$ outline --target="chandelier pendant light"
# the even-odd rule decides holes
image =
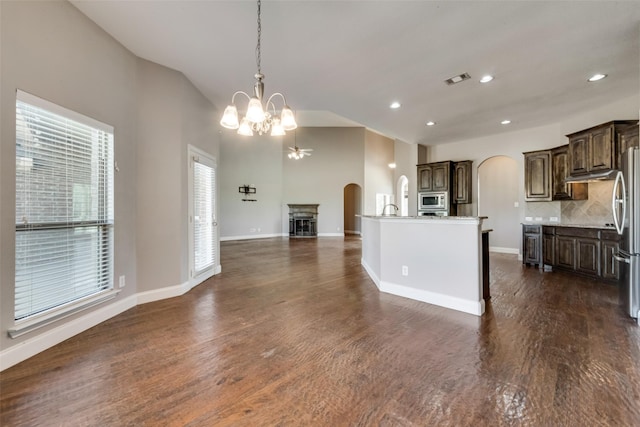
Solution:
[[[263,80],[265,76],[261,72],[261,0],[257,0],[257,38],[256,55],[257,71],[255,75],[254,96],[249,96],[245,91],[238,91],[233,94],[231,104],[226,107],[220,123],[225,128],[237,130],[238,134],[251,136],[256,132],[261,135],[270,131],[272,136],[278,136],[285,135],[286,131],[295,130],[297,126],[293,112],[286,102],[284,95],[278,92],[271,95],[263,106],[264,86]],[[249,100],[245,117],[239,120],[238,113],[235,103],[235,97],[239,94],[245,95]],[[272,99],[279,96],[282,100],[283,104],[279,117]]]

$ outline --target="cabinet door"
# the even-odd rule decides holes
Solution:
[[[618,137],[617,142],[617,157],[615,169],[622,169],[622,157],[624,153],[628,148],[633,147],[639,147],[639,127],[636,125],[632,125],[627,129]]]
[[[555,235],[545,234],[543,236],[543,251],[542,249],[543,264],[553,266],[555,261],[555,256],[554,258],[555,250],[554,246],[555,244]]]
[[[600,247],[599,240],[595,239],[579,238],[576,241],[576,270],[588,274],[596,276],[600,275]]]
[[[589,155],[589,171],[593,171],[608,170],[612,169],[613,163],[613,132],[614,128],[612,124],[611,126],[596,129],[592,131],[590,136],[588,153]]]
[[[471,203],[471,167],[472,161],[455,162],[454,171],[454,202],[458,204],[464,204]]]
[[[550,162],[550,151],[535,152],[525,153],[525,200],[530,201],[551,201]]]
[[[540,234],[525,233],[523,241],[523,262],[527,264],[536,264],[536,265],[541,263],[541,247]]]
[[[449,175],[450,171],[448,163],[443,163],[441,164],[436,164],[432,165],[432,187],[433,191],[449,191]]]
[[[575,247],[576,239],[572,237],[562,236],[556,236],[555,241],[555,265],[571,269],[575,269]]]
[[[433,172],[431,166],[418,166],[418,175],[419,191],[432,191],[433,189],[432,185],[433,179]]]
[[[602,256],[601,261],[601,275],[604,279],[608,279],[619,280],[620,276],[617,261],[613,259],[613,255],[618,251],[619,247],[619,243],[614,241],[601,241],[601,252]]]
[[[568,145],[555,148],[551,152],[551,162],[552,200],[586,200],[588,197],[588,183],[578,183],[568,184],[563,181],[569,176],[569,166]]]
[[[589,134],[587,133],[572,136],[569,140],[569,155],[570,175],[575,175],[586,174],[588,171],[588,158]]]

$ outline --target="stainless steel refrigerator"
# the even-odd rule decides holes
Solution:
[[[621,275],[620,290],[620,300],[626,313],[640,322],[640,149],[632,146],[624,154],[621,170],[616,177],[613,190],[612,202],[613,218],[618,234],[622,235],[619,250],[614,254],[614,258],[618,263]]]

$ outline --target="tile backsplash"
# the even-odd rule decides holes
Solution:
[[[576,201],[532,202],[525,203],[525,216],[527,221],[540,222],[553,222],[553,218],[557,218],[559,222],[570,224],[583,224],[588,225],[612,223],[611,196],[613,189],[613,181],[597,181],[588,183],[588,200]]]
[[[603,224],[613,222],[611,204],[611,200],[614,182],[612,181],[598,181],[588,183],[588,200],[580,201],[565,201],[561,202],[562,222],[581,224]]]

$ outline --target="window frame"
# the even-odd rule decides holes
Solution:
[[[69,213],[64,214],[65,220],[61,221],[52,215],[52,221],[35,222],[30,224],[23,218],[18,218],[18,168],[15,172],[16,178],[15,241],[14,250],[16,266],[14,277],[18,276],[17,258],[18,240],[17,233],[33,232],[37,233],[58,230],[89,230],[91,226],[96,228],[95,242],[91,241],[90,245],[97,245],[95,255],[99,265],[94,269],[96,279],[103,279],[95,282],[96,292],[91,292],[91,285],[85,285],[90,293],[62,302],[63,297],[56,301],[52,299],[53,306],[33,310],[25,316],[18,317],[17,310],[18,306],[17,295],[14,296],[14,327],[8,330],[10,337],[15,338],[32,330],[51,323],[114,298],[119,292],[114,285],[114,248],[115,222],[114,207],[115,197],[114,182],[115,178],[114,167],[115,144],[113,127],[23,91],[16,90],[16,165],[25,159],[18,150],[18,118],[17,111],[19,103],[28,105],[88,127],[93,131],[100,132],[100,141],[91,141],[91,156],[97,155],[97,166],[89,161],[85,160],[77,165],[90,167],[91,177],[98,177],[97,192],[91,192],[91,199],[96,205],[96,217],[79,220],[73,219]],[[105,144],[99,147],[98,154],[93,153],[97,144]],[[74,242],[67,246],[78,250]],[[66,130],[60,134],[70,139]],[[69,287],[79,286],[75,280]],[[58,157],[66,160],[70,154]],[[13,290],[17,293],[17,279]],[[53,207],[62,202],[52,202]],[[32,191],[22,194],[33,194]]]

